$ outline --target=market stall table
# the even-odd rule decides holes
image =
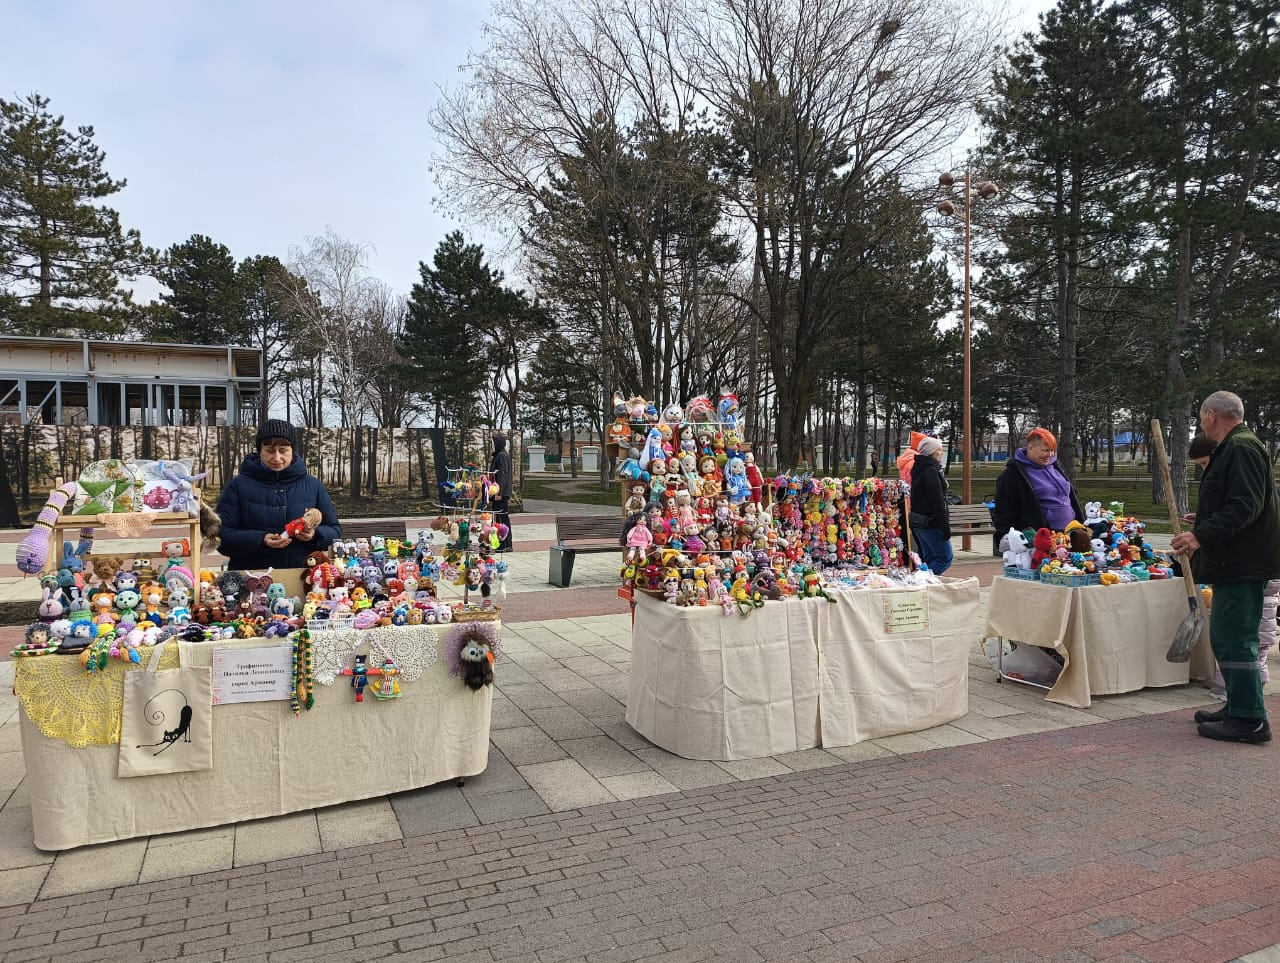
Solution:
[[[1092,696],[1131,692],[1147,687],[1173,686],[1212,677],[1214,665],[1205,634],[1189,663],[1168,663],[1164,657],[1179,625],[1187,614],[1186,585],[1180,578],[1072,588],[998,576],[992,581],[984,636],[1050,648],[1062,655],[1063,669],[1045,696],[1047,700],[1078,708],[1088,708]]]
[[[118,779],[119,699],[124,673],[141,669],[113,660],[104,672],[88,675],[74,656],[19,659],[15,666],[15,686],[23,705],[19,723],[37,848],[59,850],[119,839],[181,831],[272,816],[378,796],[479,774],[487,765],[493,687],[473,691],[448,673],[440,650],[448,628],[423,626],[376,630],[405,671],[401,697],[383,702],[368,695],[358,704],[348,679],[337,674],[335,685],[316,684],[314,708],[294,717],[286,700],[213,705],[213,770]],[[373,634],[350,631],[313,632],[317,679],[334,678],[355,638]],[[271,641],[260,639],[169,645],[162,668],[176,666],[179,646],[184,665],[211,665],[216,647],[262,647]],[[60,732],[64,738],[53,738],[41,729]]]
[[[640,593],[636,598],[627,722],[639,733],[664,749],[686,758],[720,760],[747,759],[817,747],[849,745],[869,739],[928,728],[963,716],[967,711],[967,662],[978,618],[979,582],[971,578],[915,588],[846,590],[833,593],[837,603],[816,599],[770,602],[746,616],[724,615],[719,607],[675,607]]]

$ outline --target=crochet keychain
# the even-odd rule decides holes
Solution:
[[[313,661],[312,644],[310,634],[305,628],[296,632],[293,637],[292,654],[292,669],[291,710],[295,716],[299,715],[303,707],[310,711],[314,705]]]

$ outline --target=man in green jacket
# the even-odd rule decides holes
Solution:
[[[1211,739],[1252,743],[1267,743],[1272,737],[1263,702],[1259,658],[1259,627],[1266,581],[1280,576],[1280,507],[1267,453],[1258,438],[1243,425],[1243,404],[1236,394],[1222,390],[1209,395],[1200,408],[1200,423],[1203,434],[1217,444],[1201,482],[1199,499],[1192,529],[1173,537],[1174,551],[1191,557],[1196,580],[1214,586],[1209,638],[1225,682],[1227,701],[1223,710],[1196,712],[1199,735]]]

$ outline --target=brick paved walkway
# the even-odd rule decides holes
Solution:
[[[1203,688],[1186,686],[1097,699],[1088,711],[1054,706],[1024,686],[997,686],[976,648],[971,659],[970,714],[949,725],[852,746],[721,764],[679,759],[639,738],[622,720],[630,655],[628,621],[615,595],[616,558],[581,556],[569,591],[547,587],[545,543],[553,534],[552,517],[529,513],[517,526],[488,770],[461,789],[448,785],[268,820],[48,854],[33,849],[13,698],[0,692],[0,900],[0,955],[9,960],[456,959],[773,959],[1222,960],[1278,942],[1272,845],[1253,829],[1276,796],[1272,748],[1223,747],[1196,739],[1187,708],[1207,701]],[[1226,832],[1209,825],[1210,784],[1228,797]],[[989,581],[995,566],[976,551],[954,573]],[[1258,864],[1246,885],[1229,877]]]
[[[1280,861],[1274,836],[1256,829],[1280,792],[1274,749],[1216,745],[1196,738],[1189,712],[1182,711],[610,804],[158,882],[102,890],[0,910],[0,939],[6,960],[360,960],[388,956],[406,960],[859,960],[1225,961],[1280,941]]]

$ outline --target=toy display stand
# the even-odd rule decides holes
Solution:
[[[614,476],[620,487],[620,505],[622,516],[627,516],[626,505],[631,487],[637,480],[618,473]],[[725,429],[740,430],[739,426],[733,426],[724,422],[715,421],[692,423],[699,432],[705,429],[714,435],[723,433]],[[772,488],[766,481],[761,494],[761,506],[766,509],[772,504]],[[754,451],[751,443],[743,443],[738,450],[740,454]],[[697,460],[707,456],[707,452],[692,452]],[[643,433],[643,429],[634,424],[632,430]],[[645,483],[647,488],[651,486],[651,481]],[[619,459],[619,468],[623,459]]]
[[[480,513],[493,511],[489,494],[491,475],[473,464],[458,468],[445,468],[449,485],[455,493],[454,505],[438,505],[441,513],[453,523],[467,522],[469,532],[467,542],[462,546],[446,541],[445,550],[461,553],[461,567],[464,573],[469,573],[474,558],[482,552],[483,546],[477,546],[476,522]],[[469,578],[464,576],[462,607],[453,611],[452,620],[456,622],[483,621],[500,621],[501,609],[495,604],[489,608],[475,608]]]
[[[64,541],[77,542],[79,530],[87,529],[98,531],[106,527],[113,539],[126,540],[155,537],[151,535],[151,528],[183,528],[190,547],[189,564],[196,577],[192,592],[192,610],[200,601],[200,585],[198,577],[202,555],[200,518],[184,512],[157,512],[145,511],[125,513],[133,524],[141,525],[143,519],[149,520],[144,534],[125,534],[114,529],[108,521],[109,515],[83,515],[59,514],[51,525],[47,561],[40,574],[56,573]],[[57,486],[62,486],[62,479],[57,479]],[[199,492],[194,492],[195,497],[199,499]]]

